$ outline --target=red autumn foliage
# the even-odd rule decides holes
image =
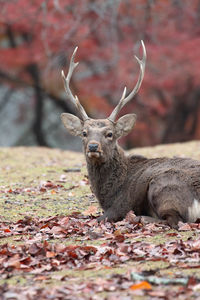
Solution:
[[[63,1],[43,0],[27,1],[29,0],[7,1],[1,1],[0,22],[0,78],[17,88],[26,85],[38,85],[54,98],[62,99],[63,87],[60,74],[60,70],[67,67],[69,59],[75,46],[79,46],[77,58],[81,63],[72,81],[72,88],[79,97],[90,115],[94,117],[107,116],[120,97],[125,84],[129,91],[133,88],[138,74],[138,66],[133,57],[133,50],[138,56],[140,38],[145,41],[148,57],[145,78],[140,93],[136,98],[123,112],[134,111],[138,114],[138,122],[135,130],[125,141],[128,146],[153,144],[164,142],[182,141],[200,138],[199,122],[200,114],[199,110],[200,84],[200,57],[198,49],[200,45],[199,0],[188,1],[150,1],[146,0],[126,1],[79,1],[67,0]],[[33,69],[38,71],[36,78]]]

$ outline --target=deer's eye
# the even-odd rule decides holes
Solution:
[[[110,138],[114,135],[112,134],[114,133],[110,132],[108,133],[107,133],[106,137]]]
[[[87,137],[87,132],[85,131],[83,131],[82,135],[83,133],[83,137]]]

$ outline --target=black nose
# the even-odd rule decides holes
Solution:
[[[96,152],[98,148],[98,144],[94,143],[91,143],[91,145],[90,143],[88,147],[90,152]]]

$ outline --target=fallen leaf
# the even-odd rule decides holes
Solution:
[[[55,252],[47,251],[46,254],[47,259],[48,258],[55,257],[56,255],[56,253]]]
[[[191,230],[191,226],[187,223],[185,223],[179,222],[178,225],[179,228],[177,229],[180,231],[186,231]]]
[[[153,291],[154,290],[148,292],[149,297],[150,296],[159,298],[163,298],[168,299],[164,296],[166,296],[166,292],[164,291],[157,290]]]
[[[96,214],[97,212],[97,207],[95,206],[89,206],[89,208],[83,212],[83,215],[88,216],[88,215],[92,215],[92,216]]]
[[[151,290],[152,288],[152,286],[146,281],[142,281],[142,282],[131,285],[130,288],[132,290],[142,289]]]
[[[50,277],[43,275],[39,276],[38,276],[33,280],[35,281],[39,281],[46,280]]]

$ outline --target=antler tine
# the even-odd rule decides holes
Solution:
[[[140,72],[137,83],[136,84],[134,88],[131,92],[127,97],[125,97],[126,91],[126,86],[123,92],[122,96],[118,104],[114,109],[108,119],[113,122],[115,121],[117,115],[122,108],[135,96],[139,89],[143,80],[144,76],[146,60],[147,54],[146,56],[146,51],[145,46],[143,41],[141,39],[142,48],[143,52],[143,56],[141,60],[135,55],[135,57],[138,62],[140,66]]]
[[[78,47],[76,47],[71,57],[70,62],[69,70],[66,78],[63,69],[62,72],[61,72],[64,84],[64,87],[68,97],[71,102],[75,105],[81,116],[83,120],[89,119],[88,118],[88,117],[82,105],[81,105],[77,96],[74,97],[71,91],[69,86],[72,74],[73,74],[74,69],[78,66],[79,62],[76,62],[75,64],[74,60]]]

